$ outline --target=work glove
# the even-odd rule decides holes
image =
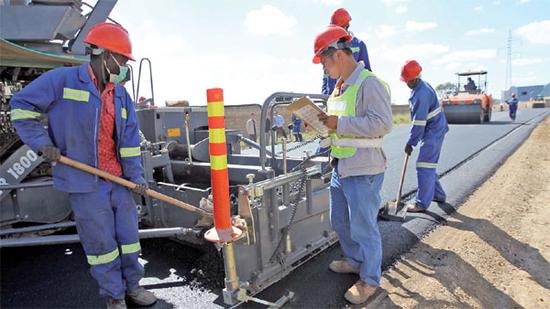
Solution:
[[[61,155],[60,150],[56,147],[52,145],[44,145],[46,146],[42,146],[38,151],[38,154],[42,156],[45,160],[50,161],[53,167],[59,159]]]
[[[147,184],[143,183],[137,183],[135,187],[131,189],[132,191],[133,192],[139,195],[145,195],[145,192],[148,188]]]
[[[407,155],[409,156],[411,155],[413,151],[413,147],[410,145],[408,144],[406,145],[404,150]]]

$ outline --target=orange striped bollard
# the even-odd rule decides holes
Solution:
[[[207,104],[208,116],[209,138],[209,148],[211,171],[211,181],[214,209],[214,223],[215,227],[206,232],[204,236],[206,240],[213,242],[230,242],[238,238],[243,231],[231,225],[231,218],[229,192],[229,181],[227,165],[227,150],[224,117],[223,89],[219,88],[207,89]]]

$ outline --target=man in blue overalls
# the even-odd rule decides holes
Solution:
[[[352,20],[351,16],[347,10],[343,8],[340,8],[333,12],[331,19],[331,25],[335,25],[341,27],[345,29],[352,35],[352,39],[350,43],[350,49],[352,50],[354,58],[358,62],[362,61],[366,69],[372,72],[367,50],[366,44],[361,40],[353,35],[349,30],[350,22]],[[333,92],[337,79],[331,78],[327,72],[325,72],[323,77],[322,90],[322,94],[329,95]]]
[[[142,175],[139,129],[133,102],[125,89],[120,83],[124,81],[128,72],[127,61],[134,60],[130,39],[126,30],[119,25],[108,23],[101,23],[92,27],[84,42],[90,45],[91,61],[78,67],[59,68],[46,72],[11,99],[11,120],[22,140],[47,160],[52,162],[54,187],[69,194],[69,201],[75,216],[78,233],[94,278],[100,287],[100,295],[107,297],[107,308],[126,309],[125,296],[141,307],[151,305],[157,301],[155,295],[138,285],[144,270],[138,259],[141,248],[139,240],[137,211],[132,194],[127,188],[62,164],[55,164],[62,155],[137,183],[133,191],[142,195],[147,186]],[[48,119],[48,130],[46,131],[40,121],[41,114],[46,114]]]
[[[327,103],[327,115],[323,114],[318,117],[331,131],[330,138],[331,163],[334,167],[330,187],[330,217],[331,225],[338,235],[341,248],[345,255],[345,259],[332,261],[329,266],[330,270],[337,273],[345,273],[358,274],[360,278],[343,296],[354,305],[362,303],[375,293],[380,283],[382,255],[381,240],[377,219],[381,201],[380,193],[386,167],[386,157],[382,148],[382,138],[392,130],[392,117],[389,88],[387,84],[365,68],[363,64],[356,61],[350,48],[351,35],[341,27],[330,25],[318,35],[314,45],[314,63],[321,63],[332,78],[338,79],[336,86]]]
[[[405,82],[412,91],[409,99],[412,125],[407,143],[405,147],[405,152],[410,156],[414,148],[420,143],[420,152],[416,163],[417,171],[418,188],[416,200],[414,203],[408,205],[408,212],[423,212],[429,207],[432,201],[444,203],[446,200],[446,195],[439,181],[436,170],[444,138],[449,129],[448,124],[437,97],[436,93],[431,86],[420,78],[421,68],[417,61],[412,60],[406,62],[401,71],[401,80]]]
[[[292,131],[293,136],[294,135],[296,143],[297,142],[301,142],[303,141],[302,132],[301,134],[302,124],[302,120],[294,115],[292,115],[291,124],[289,127]]]
[[[513,120],[511,121],[515,121],[516,117],[516,114],[518,106],[518,100],[515,93],[512,93],[511,95],[511,99],[505,101],[509,106],[509,117]]]

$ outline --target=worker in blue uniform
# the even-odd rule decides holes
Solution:
[[[412,60],[406,62],[401,71],[401,80],[407,83],[407,85],[412,91],[409,99],[412,125],[407,143],[406,142],[405,151],[407,155],[411,155],[413,148],[420,144],[420,150],[416,164],[418,187],[416,201],[407,206],[409,212],[423,212],[429,207],[432,201],[443,203],[446,201],[446,195],[439,181],[436,171],[444,138],[449,129],[446,118],[443,112],[435,91],[429,84],[420,78],[421,68],[417,61]]]
[[[84,41],[89,45],[91,62],[80,66],[55,69],[46,72],[13,97],[11,101],[11,120],[22,140],[52,164],[54,188],[68,193],[70,204],[75,216],[78,233],[94,278],[99,285],[100,295],[107,298],[107,308],[126,309],[126,296],[137,305],[147,306],[157,302],[154,294],[139,286],[144,270],[138,259],[141,250],[138,231],[138,216],[131,190],[98,177],[56,162],[63,155],[136,183],[133,192],[143,194],[147,187],[142,174],[139,128],[133,102],[121,83],[125,80],[128,70],[126,62],[134,59],[128,32],[120,26],[112,23],[100,23],[91,28]],[[40,121],[41,115],[47,115],[49,129],[45,130]]]
[[[516,116],[518,105],[518,100],[515,93],[512,93],[511,95],[511,99],[504,101],[508,104],[509,108],[509,116],[513,122],[514,120],[515,122]]]
[[[303,141],[303,137],[301,132],[302,128],[302,120],[294,115],[292,115],[292,121],[290,125],[289,124],[289,129],[291,129],[293,135],[294,135],[296,143],[297,142],[301,142]]]
[[[350,21],[352,20],[351,16],[347,10],[343,8],[340,8],[333,12],[331,19],[331,24],[341,27],[345,29],[352,35],[352,39],[350,43],[350,48],[353,52],[353,56],[358,63],[362,61],[366,69],[372,72],[371,65],[369,60],[368,53],[366,45],[363,41],[356,37],[349,31]],[[324,72],[322,86],[322,94],[326,95],[330,95],[333,91],[336,85],[337,79],[331,78],[327,72]]]

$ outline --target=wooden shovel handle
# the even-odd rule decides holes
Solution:
[[[401,175],[399,186],[398,194],[396,200],[396,204],[399,205],[401,198],[404,180],[406,172],[409,156],[407,153],[405,156],[403,165]]]
[[[138,185],[135,183],[90,166],[86,164],[76,161],[64,156],[60,156],[59,162],[66,165],[89,173],[103,178],[107,180],[121,185],[131,189],[135,188]],[[165,202],[170,204],[187,210],[193,212],[198,213],[204,216],[212,217],[212,214],[205,211],[192,205],[183,202],[167,195],[158,192],[151,189],[146,189],[145,194],[151,197]]]

